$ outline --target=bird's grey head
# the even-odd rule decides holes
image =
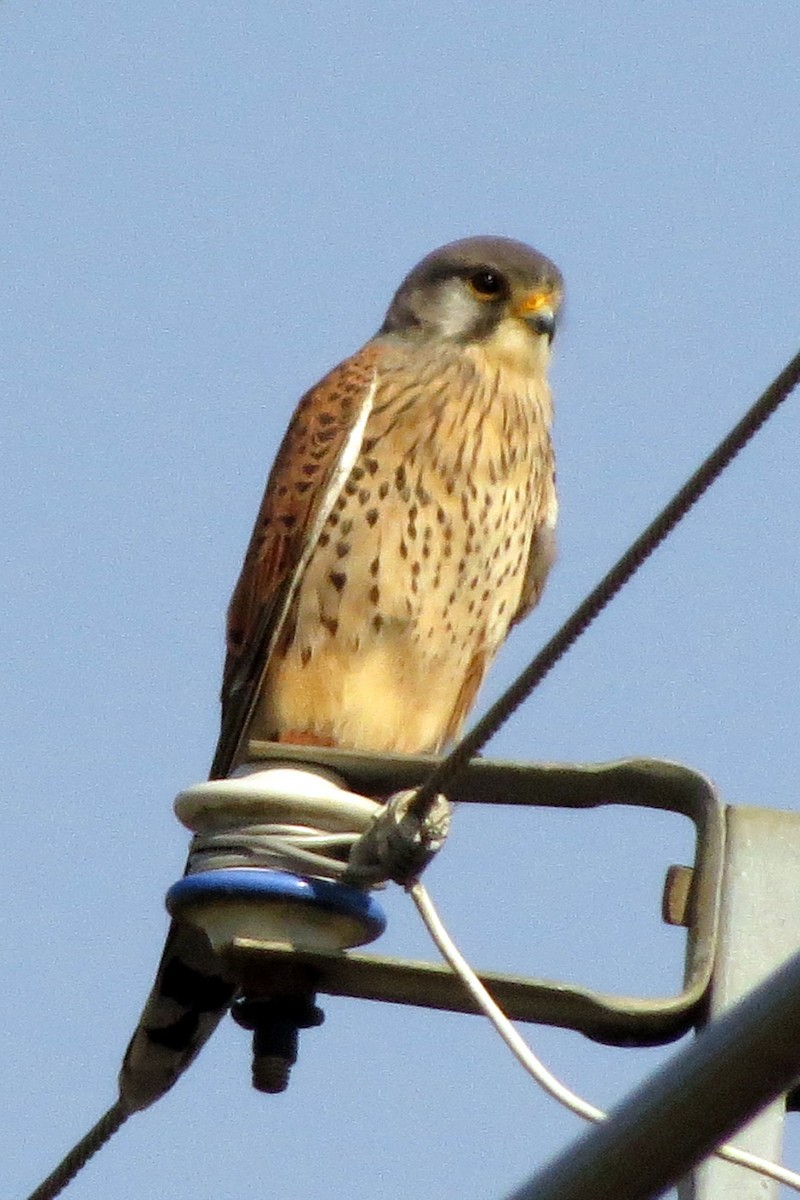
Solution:
[[[524,243],[502,237],[472,237],[453,242],[429,254],[406,277],[392,300],[380,332],[412,340],[423,340],[433,337],[463,344],[484,342],[495,334],[502,323],[509,320],[526,328],[532,336],[552,340],[558,310],[563,292],[563,282],[559,270],[549,259]]]

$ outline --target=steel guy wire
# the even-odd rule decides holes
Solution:
[[[129,1111],[118,1100],[69,1152],[55,1169],[29,1196],[27,1200],[52,1200],[62,1192],[91,1158],[108,1142],[130,1115]]]
[[[473,728],[439,764],[420,787],[410,809],[419,819],[428,816],[437,795],[479,751],[525,700],[653,552],[664,540],[800,382],[800,355],[798,351],[732,430],[721,442],[523,671]],[[118,1100],[87,1134],[78,1142],[46,1180],[29,1196],[27,1200],[54,1200],[82,1168],[115,1134],[130,1114]]]
[[[601,580],[510,686],[432,772],[419,788],[410,809],[418,818],[425,818],[436,796],[483,747],[540,683],[655,550],[667,537],[800,382],[800,356],[798,352],[727,435]]]

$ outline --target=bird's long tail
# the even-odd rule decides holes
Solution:
[[[120,1099],[129,1112],[146,1108],[168,1091],[198,1054],[228,1009],[235,991],[234,986],[226,976],[221,961],[202,932],[189,924],[173,921],[169,931],[155,981],[125,1055],[119,1078]]]

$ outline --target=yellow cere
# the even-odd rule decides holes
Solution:
[[[557,297],[555,293],[550,290],[529,293],[521,298],[515,306],[515,310],[521,315],[528,314],[539,310],[544,307],[548,307],[553,308],[557,301]]]

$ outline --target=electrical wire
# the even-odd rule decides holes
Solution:
[[[347,871],[349,853],[361,835],[359,831],[333,833],[298,824],[263,823],[243,824],[232,830],[196,833],[191,844],[187,874],[245,866],[269,868],[337,880]]]
[[[654,551],[665,539],[800,382],[800,356],[798,352],[733,428],[603,578],[510,686],[419,787],[410,811],[422,819],[435,801],[435,797],[482,748],[533,691]]]
[[[606,1114],[563,1085],[541,1062],[493,998],[453,941],[442,921],[424,885],[417,881],[407,886],[407,890],[415,904],[431,937],[442,956],[464,985],[481,1010],[487,1017],[520,1064],[552,1098],[583,1119],[595,1122],[604,1120]]]
[[[523,702],[674,528],[800,382],[800,352],[796,354],[736,425],[560,628],[505,692],[422,783],[408,811],[421,820],[429,815],[439,792],[471,760]],[[52,1200],[65,1188],[87,1161],[105,1145],[130,1115],[119,1100],[75,1146],[27,1200]],[[760,1161],[733,1147],[726,1147],[724,1156],[800,1189],[800,1178],[778,1166]],[[492,1003],[485,1011],[494,1024],[496,1014],[503,1017],[475,975],[450,942],[457,957],[449,964],[465,982],[471,974],[482,998],[472,992],[483,1010],[485,999]],[[509,1024],[515,1053],[524,1064],[523,1042]],[[598,1120],[588,1112],[601,1113],[566,1089],[564,1093],[586,1106],[585,1119]],[[548,1071],[550,1094],[563,1087]],[[417,883],[410,888],[416,904],[421,885]],[[459,959],[465,969],[464,975],[453,963]],[[439,947],[449,963],[451,958]]]
[[[130,1113],[118,1100],[69,1152],[55,1169],[29,1196],[27,1200],[52,1200],[62,1192],[84,1166],[110,1139],[127,1119]]]
[[[540,1087],[559,1103],[583,1119],[596,1123],[605,1121],[607,1114],[568,1088],[550,1072],[518,1032],[461,953],[443,923],[425,887],[417,881],[407,886],[407,890],[416,906],[427,930],[443,958],[458,977],[514,1056]],[[714,1151],[717,1156],[784,1184],[800,1193],[800,1175],[778,1164],[725,1143]]]

